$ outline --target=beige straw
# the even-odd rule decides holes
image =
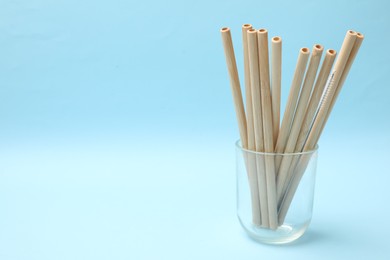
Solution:
[[[224,48],[225,56],[229,74],[230,79],[230,83],[233,97],[237,120],[238,122],[241,141],[243,147],[246,148],[248,143],[247,138],[246,120],[240,85],[237,68],[231,36],[230,29],[225,27],[220,30],[221,32],[222,40]]]
[[[263,121],[264,152],[268,153],[272,153],[274,150],[273,137],[272,110],[270,88],[269,63],[268,40],[268,33],[266,29],[260,29],[258,32],[258,50],[260,71],[261,87],[261,98]],[[269,217],[269,227],[272,229],[276,229],[278,225],[277,213],[276,194],[275,171],[275,166],[273,157],[265,155],[265,168],[267,188],[268,209]]]
[[[299,134],[310,97],[317,72],[323,51],[323,47],[318,44],[313,47],[313,49],[310,60],[300,95],[294,118],[286,146],[284,152],[286,153],[290,153],[294,152],[296,144]],[[277,192],[278,204],[280,204],[283,196],[287,188],[292,172],[289,171],[289,170],[293,156],[283,156],[281,162],[278,174],[277,183]]]
[[[243,47],[244,59],[245,85],[246,107],[247,134],[248,140],[248,147],[247,145],[248,150],[250,150],[254,151],[255,149],[255,137],[254,132],[253,113],[252,98],[250,80],[249,57],[248,50],[247,31],[252,28],[252,25],[248,24],[244,24],[242,27],[242,35]]]
[[[273,130],[274,144],[276,144],[277,139],[279,131],[280,123],[280,112],[281,90],[281,80],[282,68],[281,70],[282,62],[282,41],[281,37],[277,36],[272,38],[271,66],[271,92],[272,104],[273,126]]]
[[[242,35],[243,47],[244,61],[245,83],[246,109],[247,128],[248,144],[248,150],[255,151],[255,139],[254,135],[253,114],[252,98],[250,80],[249,57],[248,50],[247,31],[253,27],[249,24],[244,24],[242,27]],[[260,205],[258,183],[257,174],[256,157],[253,153],[245,152],[247,156],[246,161],[250,190],[252,207],[252,221],[254,225],[260,226],[261,224]]]
[[[300,90],[304,76],[305,71],[310,52],[308,48],[301,48],[299,54],[297,64],[295,70],[294,76],[292,82],[288,99],[283,118],[279,133],[278,138],[275,149],[276,153],[282,153],[284,152],[293,119],[298,100]],[[275,157],[276,168],[276,172],[278,172],[281,159],[280,157]]]
[[[261,100],[260,83],[259,65],[258,56],[257,33],[255,29],[251,29],[247,31],[248,41],[249,65],[250,70],[251,88],[253,111],[254,126],[255,138],[255,146],[257,152],[264,152],[264,146],[262,110]],[[262,156],[256,156],[257,173],[259,194],[260,198],[261,220],[261,225],[265,227],[269,227],[268,199],[267,198],[267,184],[264,161]]]

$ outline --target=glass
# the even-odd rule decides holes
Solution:
[[[317,157],[317,153],[318,147],[311,151],[299,153],[291,153],[281,154],[256,152],[243,149],[239,141],[236,142],[237,188],[237,212],[239,221],[246,232],[254,239],[260,242],[270,244],[282,244],[291,242],[301,237],[309,226],[312,216]]]

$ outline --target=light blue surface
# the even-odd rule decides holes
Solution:
[[[268,1],[147,1],[1,0],[0,8],[0,260],[89,259],[385,259],[389,258],[386,241],[390,232],[389,177],[388,162],[390,142],[389,101],[390,90],[388,81],[390,56],[388,50],[390,22],[388,1]],[[283,105],[286,101],[299,47],[321,43],[327,48],[339,49],[346,30],[354,29],[364,33],[366,37],[320,142],[318,173],[313,221],[306,235],[295,244],[282,247],[260,245],[249,239],[241,229],[235,215],[235,180],[234,143],[238,135],[219,29],[226,25],[232,28],[238,64],[242,68],[240,26],[248,22],[257,27],[266,27],[271,35],[283,36]]]

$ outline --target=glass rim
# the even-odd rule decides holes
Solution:
[[[311,150],[302,152],[283,153],[267,152],[259,152],[251,150],[246,149],[241,146],[241,141],[240,139],[235,142],[235,146],[239,149],[249,153],[265,155],[269,155],[276,156],[278,155],[283,156],[292,156],[308,154],[311,154],[316,153],[319,147],[317,143],[315,147],[315,148]]]

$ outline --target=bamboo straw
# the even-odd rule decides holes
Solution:
[[[280,112],[281,90],[281,77],[282,71],[281,67],[282,63],[282,41],[281,37],[277,36],[272,38],[272,43],[271,64],[272,68],[271,69],[271,94],[272,102],[273,128],[273,132],[274,144],[276,144],[277,139],[279,131],[280,121]]]
[[[222,40],[224,48],[225,56],[229,74],[230,79],[230,83],[235,107],[236,115],[239,127],[240,136],[243,148],[247,148],[248,143],[247,138],[246,120],[240,85],[237,68],[231,36],[230,29],[226,27],[220,30],[221,32]]]
[[[290,153],[294,152],[296,144],[305,114],[312,90],[323,51],[323,47],[318,44],[313,47],[313,49],[310,60],[303,85],[293,121],[284,153]],[[283,196],[286,190],[292,173],[289,170],[293,157],[289,156],[284,156],[281,161],[280,168],[278,173],[277,184],[277,192],[278,204],[280,204]]]
[[[248,41],[249,65],[250,70],[251,88],[253,111],[254,126],[255,138],[255,146],[257,152],[264,152],[264,145],[262,111],[261,99],[259,65],[258,57],[257,34],[255,29],[251,29],[247,31]],[[266,177],[263,159],[261,156],[256,156],[257,173],[259,193],[260,198],[261,220],[261,224],[265,227],[269,227],[269,215],[268,211],[267,186]]]
[[[284,151],[291,125],[298,100],[299,93],[301,85],[303,80],[306,67],[309,56],[309,48],[301,48],[299,54],[297,63],[294,74],[288,99],[283,118],[278,137],[275,149],[276,153],[283,153]],[[275,160],[276,172],[278,172],[280,164],[281,158],[276,156]]]
[[[307,110],[301,129],[295,149],[295,152],[299,152],[302,151],[305,142],[308,134],[315,114],[318,106],[328,77],[334,62],[336,55],[336,51],[331,49],[326,51],[326,55],[324,60],[319,74],[317,78],[313,92]]]
[[[272,110],[270,88],[269,63],[268,40],[268,33],[266,29],[260,29],[257,34],[258,38],[258,50],[260,71],[261,87],[261,98],[263,121],[264,152],[268,153],[272,153],[274,150],[273,137]],[[269,156],[265,155],[265,167],[267,190],[269,221],[269,225],[271,229],[276,229],[278,225],[276,197],[275,166],[273,158]]]
[[[307,139],[303,148],[303,152],[314,149],[322,131],[330,112],[332,103],[334,104],[333,98],[337,98],[335,94],[338,93],[337,88],[340,83],[345,83],[341,80],[343,72],[345,72],[344,81],[348,73],[358,49],[359,49],[361,42],[355,48],[356,53],[351,52],[354,47],[357,37],[357,33],[351,30],[347,32],[333,71],[329,78],[327,87],[321,100],[319,108]],[[310,158],[306,156],[301,158],[295,170],[294,177],[285,196],[279,211],[279,223],[282,223],[287,214],[287,212],[297,188],[306,168]],[[349,59],[350,65],[346,66]]]
[[[247,130],[248,146],[248,150],[250,150],[254,151],[255,149],[254,122],[253,124],[253,112],[252,99],[250,79],[250,74],[249,63],[248,50],[247,31],[252,28],[252,25],[248,24],[244,24],[242,27],[242,38],[243,44],[244,62],[245,84],[246,106],[246,112]]]
[[[247,31],[253,27],[249,24],[244,24],[242,27],[242,34],[243,48],[244,60],[245,84],[246,106],[247,131],[248,141],[248,150],[253,151],[255,150],[255,146],[253,118],[253,113],[252,98],[250,80],[249,57],[248,50]],[[252,210],[252,221],[254,225],[260,226],[261,224],[260,205],[258,183],[257,173],[256,156],[250,153],[244,152],[247,156],[246,161],[251,196]]]

